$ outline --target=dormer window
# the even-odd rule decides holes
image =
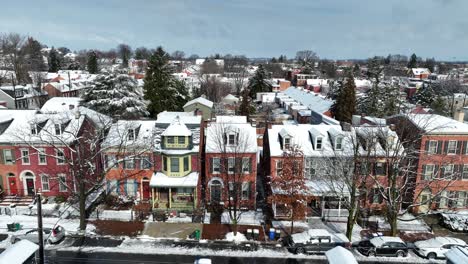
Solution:
[[[136,132],[135,129],[128,129],[128,135],[127,137],[129,141],[131,141],[135,140],[136,134],[135,136]]]
[[[236,142],[235,141],[236,135],[234,134],[229,134],[228,137],[228,144],[231,145],[235,145]]]
[[[63,133],[61,124],[54,124],[55,131],[55,135],[61,135]]]
[[[337,137],[335,141],[335,150],[342,150],[343,148],[343,137]]]
[[[316,149],[318,150],[322,150],[323,144],[323,138],[321,137],[317,137],[316,140]]]
[[[33,135],[37,135],[38,134],[37,125],[36,124],[32,124],[31,127],[31,134]]]
[[[291,142],[290,138],[284,138],[284,147],[285,149],[289,149],[290,147],[290,140]]]

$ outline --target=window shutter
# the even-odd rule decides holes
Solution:
[[[425,150],[426,154],[429,153],[429,146],[430,140],[426,140],[425,145]]]
[[[426,175],[426,165],[422,165],[422,170],[421,177],[424,181],[425,180],[427,176]]]
[[[467,151],[467,149],[468,141],[464,141],[463,149],[463,153],[464,155],[468,154]]]
[[[444,141],[444,154],[447,154],[448,152],[448,141]]]
[[[437,154],[441,154],[442,153],[442,149],[443,141],[438,141],[437,146]]]
[[[235,143],[236,145],[239,144],[239,133],[236,133],[236,142]],[[248,142],[243,142],[246,143]]]
[[[461,153],[463,141],[458,141],[457,144],[457,152],[455,153],[459,154],[463,153],[462,152]]]
[[[225,146],[227,143],[227,136],[225,132],[223,135],[223,142]]]
[[[440,171],[440,167],[439,165],[435,165],[434,168],[434,170],[432,178],[434,178],[438,176],[438,177],[442,177],[444,175],[441,175],[439,169]]]
[[[252,160],[250,157],[248,160],[249,169],[249,173],[252,173]]]
[[[462,179],[462,175],[463,165],[459,164],[458,164],[454,166],[454,171],[455,175],[454,175],[455,177],[454,178],[462,180],[460,179]]]
[[[214,169],[213,170],[214,167],[213,158],[210,158],[209,161],[210,173],[213,173]]]
[[[4,154],[3,150],[0,150],[0,164],[4,164]],[[13,153],[13,150],[12,151]]]
[[[376,168],[376,163],[372,163],[372,168],[373,166],[372,171],[373,169],[373,175],[377,175],[377,172],[376,174],[377,171],[376,170],[377,166]]]

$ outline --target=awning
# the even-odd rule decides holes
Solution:
[[[198,184],[198,179],[199,175],[198,172],[193,172],[183,177],[170,177],[161,172],[155,172],[151,178],[150,183],[150,187],[165,187],[163,188],[170,187],[196,187]]]

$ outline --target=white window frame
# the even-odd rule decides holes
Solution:
[[[129,157],[124,160],[124,169],[131,170],[136,169],[136,165],[135,158],[133,157]],[[130,165],[132,166],[129,166]]]
[[[22,164],[25,165],[30,165],[31,160],[30,159],[29,153],[29,149],[23,149],[19,150],[21,151],[21,156]],[[24,160],[27,159],[27,162]]]
[[[454,164],[448,164],[444,166],[444,175],[441,176],[444,178],[450,177],[447,179],[451,179],[454,178],[454,166],[455,168]]]
[[[276,169],[276,173],[277,175],[281,175],[283,171],[283,160],[276,160],[275,169]]]
[[[42,174],[40,175],[41,177],[41,183],[42,191],[50,191],[50,177],[46,174]],[[47,187],[47,188],[45,187],[46,185]]]
[[[448,203],[447,192],[447,191],[443,190],[440,194],[439,208],[447,208]]]
[[[45,149],[44,148],[41,148],[37,149],[38,160],[38,164],[41,165],[47,165],[47,157],[45,153]],[[41,162],[41,157],[44,157],[45,161],[43,162]]]
[[[468,164],[464,164],[463,167],[462,175],[461,180],[468,180]]]
[[[447,146],[447,154],[450,155],[455,155],[457,150],[457,146],[458,142],[455,140],[449,140]],[[452,143],[452,147],[451,145]]]
[[[218,157],[213,157],[212,160],[212,173],[215,174],[219,174],[221,171],[221,159]]]
[[[57,149],[55,150],[56,158],[56,164],[59,165],[64,165],[66,162],[65,157],[65,153],[63,149]],[[63,158],[59,158],[59,153],[63,154]]]
[[[242,182],[241,191],[241,200],[249,200],[250,198],[250,192],[249,188],[250,182]],[[244,191],[248,192],[247,193],[247,196],[244,196]]]
[[[436,140],[429,140],[428,150],[428,154],[437,154],[438,145],[438,141]],[[434,144],[436,145],[433,145]]]
[[[4,163],[8,165],[11,165],[15,163],[14,154],[13,155],[14,151],[13,153],[14,150],[10,149],[3,149],[3,153]],[[7,161],[7,156],[9,156],[5,153],[9,152],[10,154],[11,161]]]
[[[242,172],[246,174],[250,173],[250,168],[251,162],[250,157],[243,157],[242,160]]]
[[[456,208],[464,208],[466,205],[466,201],[465,201],[467,198],[468,192],[462,191],[458,191],[457,198]]]
[[[339,136],[341,137],[337,137],[335,141],[335,150],[342,150],[343,148],[343,137]]]
[[[228,145],[232,145],[230,146],[236,145],[236,135],[232,133],[231,133],[227,135],[227,141]]]
[[[54,129],[55,135],[62,135],[63,131],[62,130],[62,125],[60,124],[54,124]]]
[[[425,164],[425,171],[423,173],[423,180],[432,180],[434,177],[435,165],[433,164]],[[428,168],[432,168],[432,170],[428,170]],[[430,171],[430,176],[429,174]]]
[[[316,150],[322,150],[323,148],[323,137],[317,137],[316,140]]]
[[[59,183],[59,192],[67,192],[66,181],[66,175],[64,174],[58,174],[57,176]]]
[[[289,137],[285,137],[283,141],[285,142],[283,142],[284,144],[284,149],[289,149],[291,146],[291,139]]]
[[[236,165],[235,158],[233,157],[228,157],[228,174],[234,174],[236,170]]]

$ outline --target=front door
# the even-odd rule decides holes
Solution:
[[[149,182],[147,181],[142,181],[142,188],[143,196],[143,200],[148,200],[150,197],[150,189]]]
[[[17,195],[18,193],[18,189],[16,181],[16,178],[14,177],[8,177],[8,187],[7,187],[9,190],[10,195]]]
[[[34,195],[34,191],[35,189],[34,184],[34,180],[30,178],[27,178],[26,181],[27,191],[27,195],[31,195],[30,196]]]

